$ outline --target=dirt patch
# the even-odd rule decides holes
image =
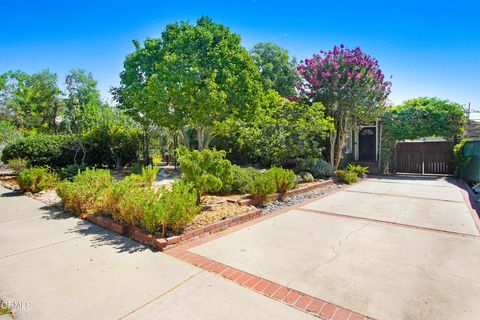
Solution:
[[[231,217],[250,211],[254,208],[246,206],[240,206],[237,204],[230,203],[225,201],[225,202],[218,204],[212,205],[208,205],[196,216],[193,219],[189,225],[185,230],[186,231],[194,230],[205,226],[225,219]]]

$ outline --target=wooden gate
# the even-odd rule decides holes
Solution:
[[[439,142],[405,142],[397,144],[396,153],[396,172],[403,173],[434,174],[454,174],[454,169],[453,142],[443,141]]]

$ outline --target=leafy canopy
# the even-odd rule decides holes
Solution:
[[[295,82],[299,82],[299,75],[296,69],[296,60],[289,57],[288,51],[271,42],[263,42],[255,45],[251,51],[255,63],[259,69],[262,77],[262,81],[263,85],[266,90],[271,89],[277,91],[282,97],[289,97],[295,94]]]
[[[417,139],[423,137],[437,136],[440,137],[451,137],[463,133],[463,124],[465,120],[465,111],[461,105],[450,101],[437,98],[420,97],[408,100],[397,106],[386,109],[381,116],[389,136],[394,140]]]
[[[214,136],[231,128],[227,123],[231,123],[234,119],[247,117],[255,107],[261,91],[260,76],[251,56],[240,44],[240,37],[221,24],[214,23],[210,18],[202,17],[195,25],[185,22],[169,24],[158,39],[146,39],[143,47],[137,42],[135,52],[127,57],[124,71],[121,76],[122,82],[118,92],[120,100],[129,113],[141,115],[151,119],[159,126],[179,130],[187,126],[195,130],[199,150],[207,147]]]
[[[289,101],[281,97],[277,92],[270,90],[264,97],[260,107],[257,111],[254,118],[240,131],[239,141],[243,149],[248,149],[265,164],[271,164],[286,165],[298,158],[305,158],[310,156],[319,157],[323,151],[324,141],[329,131],[333,130],[333,118],[325,116],[325,107],[320,103],[307,104],[296,101]]]

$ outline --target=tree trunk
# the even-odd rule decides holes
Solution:
[[[196,130],[197,134],[198,146],[198,150],[201,151],[208,148],[213,137],[215,136],[211,134],[211,132],[209,128],[202,127],[198,127]]]
[[[188,133],[188,126],[185,126],[181,128],[183,129],[179,129],[178,131],[180,135],[181,139],[182,137],[182,142],[185,147],[190,150],[190,139]]]
[[[330,134],[330,164],[334,169],[335,167],[335,147],[336,135],[336,131],[331,131]]]
[[[144,150],[144,165],[150,165],[150,137],[149,130],[147,126],[144,126],[143,129]]]

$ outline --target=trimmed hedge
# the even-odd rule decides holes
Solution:
[[[56,168],[65,166],[74,162],[75,151],[68,148],[69,144],[72,140],[72,136],[60,135],[33,135],[18,139],[6,145],[2,153],[2,162],[7,163],[11,160],[18,158],[27,159],[32,166],[47,166]]]
[[[4,163],[8,163],[11,159],[22,158],[28,160],[30,165],[35,166],[48,166],[54,168],[58,168],[65,167],[72,164],[81,162],[83,155],[83,151],[79,147],[82,143],[85,150],[85,165],[99,167],[103,166],[114,167],[121,165],[129,164],[138,160],[139,147],[141,146],[138,133],[132,129],[124,127],[116,127],[108,128],[100,127],[94,129],[82,136],[54,135],[37,134],[17,139],[4,147],[1,159]]]

